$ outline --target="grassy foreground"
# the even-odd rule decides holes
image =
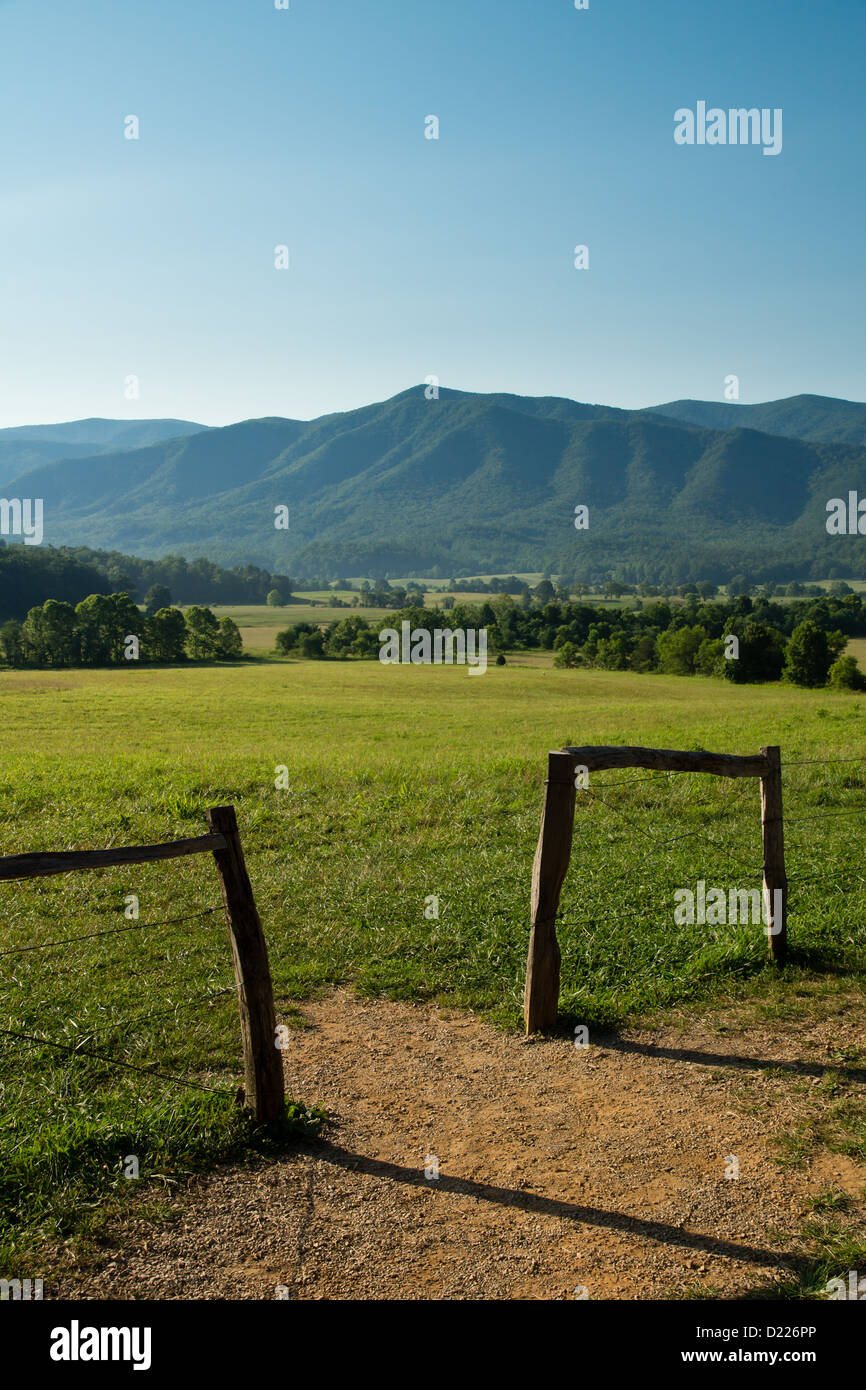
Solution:
[[[471,678],[464,669],[275,661],[264,665],[193,669],[4,673],[0,679],[2,853],[145,842],[201,833],[206,806],[234,802],[270,951],[279,1012],[325,982],[352,980],[363,990],[407,998],[437,998],[483,1010],[507,1026],[519,1022],[528,930],[529,885],[547,751],[567,743],[629,743],[747,753],[778,742],[783,752],[792,960],[781,983],[772,981],[760,926],[675,926],[673,892],[702,880],[725,889],[760,884],[759,790],[753,781],[607,772],[578,794],[574,853],[562,903],[562,1008],[568,1025],[609,1026],[673,1003],[820,984],[828,990],[862,980],[866,897],[861,852],[866,763],[810,761],[864,757],[866,701],[853,696],[772,686],[753,688],[706,680],[505,666]],[[212,862],[200,858],[0,885],[0,1028],[78,1050],[72,1054],[0,1032],[0,1263],[8,1273],[27,1240],[86,1232],[101,1201],[125,1191],[124,1159],[136,1155],[143,1176],[225,1157],[250,1140],[232,1101],[240,1076],[240,1042],[227,937]],[[201,1091],[121,1068],[88,1052],[207,1086]],[[138,922],[124,917],[125,898],[135,893],[141,906]],[[288,769],[288,790],[275,788],[278,767]],[[51,950],[20,950],[56,940]]]

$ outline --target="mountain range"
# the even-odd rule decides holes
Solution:
[[[645,410],[626,410],[560,398],[471,393],[442,388],[434,400],[418,385],[383,402],[307,421],[270,417],[212,429],[186,421],[85,421],[0,431],[0,484],[6,497],[43,498],[45,543],[113,548],[136,555],[203,554],[223,564],[255,563],[283,573],[427,575],[551,570],[584,581],[614,573],[630,581],[811,578],[866,574],[862,538],[826,534],[826,502],[856,489],[866,498],[866,404],[810,395],[757,405],[683,400]],[[576,505],[589,507],[589,527],[575,530]],[[275,529],[275,508],[289,508],[289,529]]]
[[[52,425],[25,426],[0,429],[0,485],[41,464],[64,458],[85,457],[142,446],[202,431],[209,427],[188,421],[167,419],[139,420],[126,421],[94,418]]]

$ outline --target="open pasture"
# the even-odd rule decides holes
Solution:
[[[339,621],[353,613],[359,613],[371,622],[385,614],[388,610],[375,608],[355,609],[338,608],[330,604],[293,603],[278,607],[263,605],[214,605],[211,610],[219,617],[230,616],[239,627],[245,654],[259,657],[274,652],[277,633],[300,621],[317,624]]]
[[[481,1011],[501,1026],[519,1024],[528,934],[529,890],[547,751],[565,744],[626,743],[747,753],[774,742],[783,748],[791,961],[782,980],[773,979],[761,926],[675,925],[674,892],[702,881],[726,889],[760,884],[760,819],[756,784],[697,776],[607,772],[578,794],[573,856],[561,903],[562,1023],[610,1028],[667,1006],[771,995],[784,1010],[799,992],[860,988],[864,950],[863,808],[866,803],[866,702],[854,696],[776,686],[737,687],[714,681],[506,665],[472,680],[464,669],[354,663],[277,662],[212,668],[5,673],[0,681],[3,853],[97,847],[199,835],[206,807],[233,802],[269,947],[279,1014],[291,1021],[293,1004],[323,986],[348,981],[365,994],[411,1000],[435,999]],[[229,1152],[241,1131],[232,1098],[240,1075],[240,1049],[228,943],[212,863],[201,858],[0,884],[0,1045],[2,1201],[7,1224],[56,1235],[80,1228],[92,1192],[117,1188],[117,1154],[185,1166]],[[148,1067],[217,1092],[211,1094],[123,1068]],[[131,894],[141,903],[138,923],[123,915]]]

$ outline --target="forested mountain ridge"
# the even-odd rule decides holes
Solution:
[[[866,448],[845,439],[819,442],[742,427],[719,429],[678,420],[656,411],[626,411],[557,398],[468,393],[442,388],[433,400],[420,385],[381,403],[308,421],[271,417],[193,433],[133,449],[46,462],[4,486],[8,495],[44,498],[46,543],[106,546],[138,555],[205,554],[223,564],[252,563],[282,572],[426,574],[543,570],[588,580],[614,570],[627,581],[673,582],[704,578],[722,582],[736,572],[763,579],[859,573],[863,538],[826,534],[826,502],[856,489],[866,497]],[[831,405],[839,407],[838,432],[850,434],[857,403],[823,401],[821,429],[830,430]],[[577,505],[588,507],[588,528],[574,529]],[[275,526],[277,508],[288,508],[288,530]],[[737,412],[770,408],[731,406]]]

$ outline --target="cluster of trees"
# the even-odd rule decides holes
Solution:
[[[359,590],[359,607],[386,607],[399,608],[407,605],[423,605],[425,590],[417,581],[408,581],[405,587],[400,585],[392,586],[387,579],[378,579],[371,584],[366,580],[361,583]]]
[[[299,581],[250,565],[224,569],[203,557],[190,562],[181,556],[168,556],[153,560],[82,547],[27,546],[0,542],[0,619],[13,618],[22,619],[29,609],[50,599],[75,604],[97,591],[129,594],[135,599],[142,600],[156,586],[170,594],[170,601],[182,604],[264,604],[270,591],[277,591],[287,603],[296,587],[305,587]]]
[[[539,602],[527,609],[506,594],[483,604],[458,603],[449,611],[410,606],[371,624],[359,614],[325,626],[298,622],[277,635],[277,650],[316,659],[370,658],[379,655],[379,630],[408,620],[413,628],[486,628],[491,653],[539,648],[555,651],[556,665],[689,675],[698,673],[718,675],[737,683],[775,681],[784,678],[805,686],[833,685],[861,690],[866,684],[854,658],[841,655],[849,637],[866,632],[866,609],[857,594],[789,604],[744,596],[728,601],[700,600],[697,594],[674,606],[662,601],[622,608],[596,608],[581,603]],[[725,654],[737,650],[735,660]]]
[[[842,656],[848,637],[840,630],[826,631],[808,619],[797,625],[789,638],[767,624],[744,618],[732,620],[725,638],[711,638],[704,627],[695,625],[637,637],[619,629],[606,638],[593,631],[582,649],[565,640],[558,648],[553,664],[569,668],[585,664],[615,670],[655,671],[680,675],[700,674],[721,676],[737,683],[776,681],[783,678],[801,686],[816,687],[829,684],[838,688],[866,690],[866,680],[854,658]]]
[[[372,624],[357,613],[332,623],[323,628],[308,622],[299,622],[278,633],[276,639],[276,649],[284,655],[296,654],[309,659],[346,659],[350,657],[372,658],[378,655],[380,644],[378,634],[382,626],[381,620]],[[431,610],[419,609],[408,609],[403,612],[423,613],[429,621]]]
[[[721,676],[737,684],[785,679],[804,686],[821,686],[827,683],[859,689],[866,685],[854,658],[841,656],[849,637],[866,631],[866,611],[858,595],[824,597],[809,603],[780,604],[764,597],[754,601],[746,595],[727,602],[699,601],[693,596],[674,608],[662,601],[637,608],[597,611],[580,606],[577,612],[556,612],[553,604],[542,610],[547,620],[540,634],[542,646],[553,646],[556,664],[563,666],[589,665],[614,670],[658,671],[678,675],[701,674]]]
[[[494,576],[488,581],[471,578],[451,579],[448,586],[452,593],[481,593],[518,595],[528,590],[528,584],[512,575],[505,578]]]
[[[192,606],[183,611],[173,607],[162,607],[152,613],[143,613],[128,593],[98,594],[91,594],[76,605],[52,599],[31,609],[22,622],[8,618],[0,627],[0,652],[7,665],[14,667],[64,667],[120,665],[129,661],[136,646],[129,638],[137,638],[138,660],[147,663],[174,663],[186,660],[232,660],[242,656],[242,639],[236,624],[228,616],[220,619],[207,607]]]

